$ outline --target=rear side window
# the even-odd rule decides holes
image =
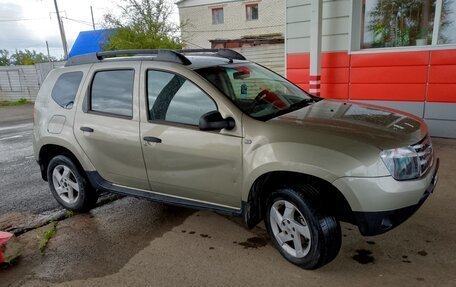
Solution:
[[[93,80],[91,90],[91,110],[98,112],[128,117],[132,116],[134,74],[134,70],[113,70],[111,71],[101,71],[96,73]]]
[[[76,72],[70,72],[60,75],[55,84],[53,88],[51,96],[54,101],[63,108],[70,109],[73,107],[74,102],[83,74],[82,72],[78,71]]]

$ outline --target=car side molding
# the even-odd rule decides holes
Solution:
[[[243,212],[242,209],[238,209],[200,202],[161,194],[150,191],[143,190],[125,187],[116,185],[106,180],[96,171],[86,171],[86,174],[92,186],[98,191],[114,193],[143,199],[147,199],[156,202],[200,210],[204,210],[211,211],[230,216],[242,216]]]

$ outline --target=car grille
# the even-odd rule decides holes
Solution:
[[[426,137],[416,144],[411,146],[418,154],[420,161],[421,168],[421,172],[420,175],[422,175],[426,173],[432,165],[433,163],[433,159],[434,155],[431,140],[428,134]]]

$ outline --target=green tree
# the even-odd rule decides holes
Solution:
[[[24,50],[17,50],[11,55],[10,60],[11,64],[18,65],[32,65],[34,64],[47,62],[56,60],[55,58],[51,56],[50,58],[42,53],[38,53],[34,50],[30,50],[26,49]]]
[[[106,28],[115,28],[116,32],[110,36],[108,41],[103,47],[104,50],[134,49],[178,49],[182,47],[178,36],[179,26],[172,23],[169,19],[172,12],[172,6],[164,0],[123,0],[123,4],[119,6],[121,13],[119,17],[109,14],[104,15],[104,23]]]
[[[11,63],[10,59],[10,55],[9,51],[5,49],[1,49],[0,52],[0,66],[9,66]]]

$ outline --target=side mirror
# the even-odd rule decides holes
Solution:
[[[199,129],[203,131],[213,131],[217,130],[226,129],[230,130],[234,128],[235,126],[235,122],[233,118],[229,117],[225,119],[222,116],[219,111],[211,111],[201,116],[200,120],[199,121]]]

